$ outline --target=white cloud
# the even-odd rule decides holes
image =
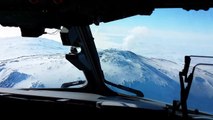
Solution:
[[[21,32],[19,27],[6,27],[0,26],[0,39],[7,38],[19,37],[21,36]],[[45,38],[53,40],[58,42],[62,42],[61,41],[59,30],[58,32],[57,29],[46,29],[44,30],[48,33],[47,34],[43,34],[43,35],[39,37],[44,38]]]
[[[154,29],[141,26],[139,26],[132,28],[126,35],[123,40],[122,47],[122,49],[132,51],[143,56],[149,57],[162,58],[175,61],[177,62],[177,60],[182,60],[185,55],[197,54],[198,55],[212,55],[213,51],[212,47],[213,39],[213,34],[203,32],[187,31],[167,30],[159,28],[158,29]]]
[[[124,49],[131,50],[137,46],[135,45],[137,45],[142,41],[140,40],[145,40],[149,35],[151,31],[146,27],[142,26],[138,26],[136,27],[135,27],[132,29],[130,31],[124,39],[122,44],[122,48]]]
[[[121,48],[122,44],[123,37],[126,35],[123,33],[127,31],[123,29],[125,28],[113,26],[91,26],[91,30],[93,35],[96,46],[98,49],[102,49],[115,48]]]
[[[4,38],[11,37],[21,36],[21,33],[19,28],[17,27],[6,27],[0,26],[0,38]]]
[[[149,29],[147,27],[143,26],[138,26],[136,27],[135,27],[129,32],[137,35],[147,35],[149,33]]]
[[[213,51],[212,47],[213,39],[213,35],[211,31],[203,32],[187,31],[167,30],[163,28],[152,28],[145,26],[136,26],[131,27],[106,25],[107,26],[103,26],[93,26],[91,27],[93,35],[95,39],[96,47],[99,49],[117,48],[119,49],[130,50],[138,54],[149,57],[153,57],[170,58],[175,57],[174,60],[178,58],[174,56],[181,56],[181,60],[184,55],[195,54],[203,55],[206,53],[205,55],[212,55]],[[0,39],[9,38],[14,37],[21,36],[20,28],[16,27],[4,27],[0,26]],[[46,34],[41,36],[41,37],[61,42],[60,35],[59,31],[54,34]],[[56,29],[46,29],[48,33],[55,33]]]
[[[112,39],[112,38],[113,37],[108,34],[103,33],[99,32],[95,32],[93,35],[95,44],[97,45],[95,46],[99,49],[103,49],[114,48],[120,48],[121,46],[121,44],[114,42],[117,41]]]
[[[45,29],[45,32],[47,32],[47,34],[44,34],[40,37],[49,39],[62,43],[60,36],[60,30],[56,29]]]

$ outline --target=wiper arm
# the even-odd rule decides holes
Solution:
[[[140,97],[144,97],[144,95],[141,91],[131,88],[121,85],[110,82],[111,81],[104,80],[105,83],[114,87],[127,91],[135,94]]]
[[[193,68],[191,73],[188,76],[189,68],[191,63],[191,59],[192,57],[197,58],[213,58],[213,56],[200,56],[193,55],[189,56],[185,56],[185,63],[184,68],[180,73],[179,71],[180,84],[181,90],[181,94],[180,98],[181,104],[179,104],[179,106],[181,105],[183,116],[184,119],[187,119],[188,118],[188,114],[187,101],[191,87],[194,75],[195,70],[197,66],[201,65],[208,66],[213,66],[213,64],[205,63],[199,63],[195,64]]]
[[[80,80],[78,81],[76,81],[64,83],[61,85],[61,88],[67,88],[73,86],[85,84],[86,81]]]

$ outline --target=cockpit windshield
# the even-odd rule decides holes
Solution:
[[[212,8],[207,11],[194,11],[196,10],[187,11],[180,9],[158,9],[153,12],[151,16],[136,16],[108,23],[102,24],[98,26],[92,25],[91,27],[95,40],[98,51],[101,64],[106,80],[135,89],[142,91],[144,93],[144,97],[165,102],[170,104],[174,100],[180,100],[180,83],[179,72],[184,68],[184,56],[190,55],[213,56],[213,23],[212,25],[213,17],[213,12]],[[207,67],[197,67],[191,89],[188,98],[188,108],[197,109],[204,112],[213,113],[213,91],[213,73],[213,66]],[[124,94],[132,95],[133,94],[115,88],[110,86],[111,89]],[[200,62],[203,62],[203,59],[196,59]],[[211,63],[212,59],[206,61],[207,63]],[[190,67],[194,67],[192,63]]]
[[[150,99],[171,104],[176,100],[181,100],[183,107],[186,100],[189,109],[197,110],[213,114],[213,66],[212,57],[206,57],[209,59],[196,59],[195,63],[191,62],[186,64],[185,58],[197,56],[213,56],[213,23],[213,8],[206,11],[202,10],[196,11],[194,10],[188,11],[181,9],[156,9],[151,16],[134,16],[119,20],[87,26],[64,26],[52,32],[43,32],[50,35],[43,35],[37,38],[20,37],[20,33],[17,34],[13,32],[11,34],[16,35],[11,37],[6,31],[0,31],[4,33],[0,38],[1,45],[0,50],[0,66],[0,87],[5,88],[37,88],[41,89],[45,88],[49,89],[55,88],[59,89],[76,88],[85,88],[84,92],[89,89],[95,93],[97,89],[103,93],[107,91],[121,95],[134,96],[138,96],[142,98]],[[26,28],[22,27],[23,32],[28,33]],[[188,65],[187,72],[182,69]],[[189,75],[193,70],[192,77]],[[88,88],[84,87],[91,83]],[[92,43],[94,38],[95,45]],[[28,35],[35,35],[33,34],[25,34]],[[70,47],[62,46],[69,45]],[[99,65],[98,56],[100,61]],[[98,53],[96,52],[96,46]]]

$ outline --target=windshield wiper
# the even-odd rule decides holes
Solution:
[[[113,83],[109,81],[105,80],[104,82],[107,84],[112,86],[126,91],[129,92],[133,93],[140,97],[144,97],[144,95],[141,91],[131,88],[121,85]],[[66,88],[79,85],[85,84],[86,81],[80,80],[78,81],[76,81],[64,83],[61,85],[61,88]]]
[[[73,86],[81,85],[86,83],[86,81],[84,80],[78,80],[80,81],[76,81],[64,83],[61,85],[61,88],[67,88]]]
[[[140,97],[144,97],[144,95],[141,91],[131,88],[118,84],[116,84],[106,80],[104,80],[105,83],[112,86],[126,91],[129,92],[133,93]]]

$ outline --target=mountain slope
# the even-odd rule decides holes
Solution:
[[[4,45],[0,49],[1,52],[6,53],[0,55],[0,87],[26,88],[44,88],[42,87],[51,88],[60,88],[61,84],[75,80],[86,80],[82,72],[78,70],[65,59],[65,54],[70,50],[59,43],[51,40],[39,38],[13,38],[11,39],[1,39],[0,42]]]
[[[167,63],[174,66],[178,65],[174,63],[169,61],[165,61],[154,59],[146,58],[141,56],[139,56],[129,51],[123,51],[111,49],[108,50],[105,50],[99,53],[100,54],[100,58],[106,79],[116,83],[125,85],[143,91],[146,97],[163,101],[171,103],[173,99],[178,99],[179,93],[179,83],[171,77],[170,68],[166,69],[163,69],[162,65],[165,65],[161,62]],[[155,64],[152,63],[155,60]]]

